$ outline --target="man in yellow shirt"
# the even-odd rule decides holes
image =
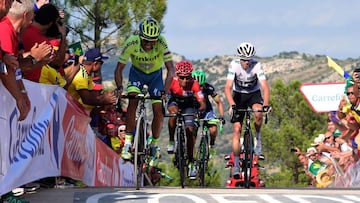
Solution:
[[[100,70],[104,60],[108,58],[108,57],[103,56],[99,49],[95,48],[92,48],[85,53],[84,58],[80,66],[80,70],[76,74],[71,84],[69,85],[68,90],[71,95],[82,104],[89,114],[94,107],[95,106],[99,106],[111,104],[116,104],[116,98],[113,92],[109,92],[101,93],[101,91],[93,90],[93,84],[91,74],[92,73]]]

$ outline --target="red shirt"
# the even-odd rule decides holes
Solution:
[[[19,40],[18,35],[15,30],[12,24],[8,18],[6,17],[4,17],[0,22],[0,31],[1,29],[0,39],[1,49],[5,52],[9,54],[14,54],[12,55],[17,56],[19,52],[18,48]]]
[[[171,95],[177,98],[190,98],[195,96],[198,102],[204,100],[204,96],[202,92],[199,84],[196,80],[192,79],[190,80],[184,88],[180,86],[178,76],[174,76],[173,80],[170,87],[169,91]]]
[[[45,41],[49,44],[51,44],[48,38],[41,33],[39,29],[31,24],[29,26],[23,34],[22,37],[22,39],[24,47],[24,51],[26,52],[30,51],[33,46],[37,43],[39,44]],[[39,66],[30,71],[24,72],[24,78],[35,82],[39,82],[39,80],[41,73],[41,66]]]

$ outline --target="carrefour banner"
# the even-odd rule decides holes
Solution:
[[[131,173],[126,175],[131,178],[133,169],[133,165],[126,163],[113,151],[96,137],[89,124],[90,118],[85,112],[79,103],[70,96],[64,89],[57,86],[39,84],[24,80],[25,85],[31,102],[31,110],[27,117],[24,121],[18,121],[19,112],[16,107],[16,102],[6,89],[0,82],[0,96],[1,100],[0,109],[0,156],[1,160],[0,165],[0,194],[3,194],[15,188],[30,182],[46,177],[61,176],[65,176],[80,180],[87,185],[92,186],[134,186],[133,181],[124,180],[122,173]]]

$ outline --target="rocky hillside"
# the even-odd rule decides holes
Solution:
[[[338,82],[342,81],[342,77],[327,65],[327,60],[325,55],[312,55],[303,53],[299,53],[294,51],[295,52],[283,52],[271,57],[258,57],[256,59],[262,62],[265,72],[271,84],[275,80],[279,79],[288,82],[292,80],[299,80],[304,83],[333,82]],[[212,84],[221,86],[225,83],[227,70],[229,63],[237,56],[224,55],[226,56],[216,56],[212,58],[207,58],[199,60],[193,61],[195,68],[204,70],[207,74],[207,80],[212,82]],[[116,65],[117,56],[113,56],[104,65],[103,70],[103,76],[105,80],[113,80],[113,72]],[[354,59],[338,60],[334,59],[336,62],[347,71],[350,72],[356,68],[354,67],[360,67],[360,58]],[[174,53],[173,59],[175,63],[185,58],[184,57]],[[126,69],[124,76],[126,79],[128,71]]]

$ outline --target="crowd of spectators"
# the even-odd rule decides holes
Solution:
[[[101,67],[107,57],[102,54],[99,49],[95,48],[87,50],[83,56],[75,56],[70,53],[66,38],[68,32],[65,19],[65,13],[48,0],[37,0],[34,4],[34,0],[0,0],[0,27],[1,31],[0,40],[0,63],[1,67],[0,71],[1,85],[6,88],[16,101],[16,105],[19,111],[19,121],[26,119],[31,107],[31,102],[27,94],[26,88],[22,81],[23,78],[35,82],[45,84],[58,85],[68,91],[77,100],[83,105],[89,115],[93,112],[99,116],[94,116],[93,126],[96,134],[100,136],[104,136],[108,137],[107,145],[119,153],[123,145],[124,133],[126,127],[124,121],[125,112],[121,112],[114,113],[116,97],[112,91],[106,92],[101,88],[93,88],[95,85],[91,77],[101,70]],[[2,200],[10,202],[27,202],[16,197],[27,191],[25,187],[15,189],[7,194],[3,195]],[[52,179],[56,185],[59,178],[63,182],[68,179],[58,177]],[[30,191],[35,189],[29,187]]]
[[[358,89],[360,85],[359,75],[355,70],[353,75],[346,80],[344,94],[339,103],[338,110],[329,113],[327,121],[327,130],[326,132],[315,137],[311,147],[307,148],[306,152],[302,152],[299,148],[295,148],[298,155],[298,159],[303,166],[307,175],[311,178],[311,185],[318,188],[335,187],[359,187],[358,179],[360,178],[358,173],[360,165],[358,161],[360,152],[359,148],[360,144],[360,138],[359,134],[360,124],[360,95]]]

